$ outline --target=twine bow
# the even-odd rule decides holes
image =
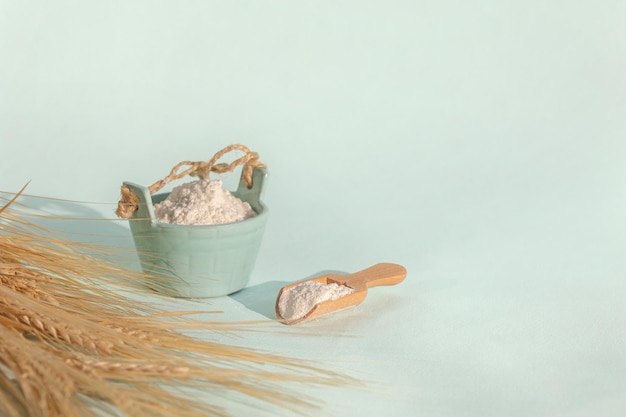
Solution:
[[[266,165],[260,162],[258,153],[252,151],[243,145],[238,144],[234,144],[226,147],[218,152],[207,162],[201,161],[196,162],[190,161],[183,161],[174,166],[168,175],[164,178],[147,187],[151,195],[159,191],[168,183],[182,178],[187,175],[204,179],[208,179],[211,171],[219,174],[232,171],[239,165],[243,165],[242,172],[242,179],[248,188],[252,188],[252,174],[255,167],[262,168],[266,168]],[[116,212],[118,216],[125,219],[129,219],[137,209],[139,202],[137,196],[132,192],[128,186],[124,185],[121,188],[121,197]],[[230,163],[217,163],[222,157],[232,151],[241,151],[246,154]],[[180,172],[178,172],[185,167],[188,167]]]

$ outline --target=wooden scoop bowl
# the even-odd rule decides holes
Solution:
[[[282,322],[289,325],[295,324],[327,314],[355,306],[363,302],[367,295],[368,288],[376,286],[385,286],[398,284],[403,281],[407,273],[405,268],[401,265],[389,263],[379,263],[361,271],[350,274],[326,274],[313,278],[290,284],[281,288],[278,294],[275,307],[276,317]],[[291,320],[286,319],[282,317],[279,308],[279,301],[283,293],[288,290],[305,282],[311,281],[324,284],[330,284],[334,283],[352,288],[355,291],[336,300],[329,300],[317,304],[307,313],[302,317]]]

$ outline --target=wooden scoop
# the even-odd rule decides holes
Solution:
[[[361,271],[350,274],[328,274],[305,280],[285,286],[279,292],[276,301],[275,310],[277,318],[282,322],[289,325],[312,319],[326,314],[345,309],[358,305],[366,298],[368,287],[394,285],[403,281],[407,273],[405,268],[401,265],[389,263],[380,263]],[[332,284],[334,283],[352,288],[353,292],[338,299],[325,301],[317,304],[302,317],[295,319],[286,319],[282,317],[279,307],[279,301],[284,292],[301,284],[310,281],[325,284]]]

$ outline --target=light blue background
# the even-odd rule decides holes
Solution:
[[[279,286],[326,270],[355,271],[381,261],[401,263],[410,271],[406,281],[397,287],[374,288],[362,306],[297,327],[268,326],[288,333],[252,333],[223,341],[324,362],[334,369],[380,384],[364,390],[316,390],[324,404],[320,415],[357,416],[614,416],[626,409],[626,220],[626,1],[227,1],[1,1],[0,6],[0,190],[16,191],[29,180],[28,194],[106,204],[85,205],[83,215],[111,218],[122,180],[148,185],[164,176],[179,160],[205,160],[229,143],[243,143],[260,153],[272,173],[265,198],[271,217],[249,290],[206,303],[225,312],[224,319],[267,320]],[[86,233],[129,234],[124,221],[82,223]]]

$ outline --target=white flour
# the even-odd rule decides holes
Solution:
[[[239,221],[256,216],[249,204],[235,197],[227,190],[222,189],[222,180],[198,180],[175,187],[167,198],[160,203],[155,205],[155,215],[158,220],[165,223],[189,225],[205,225],[229,223]]]
[[[282,318],[286,320],[296,320],[306,315],[315,305],[328,300],[336,300],[354,292],[352,288],[334,283],[328,284],[324,284],[313,281],[307,281],[282,292],[278,302],[279,312]]]

